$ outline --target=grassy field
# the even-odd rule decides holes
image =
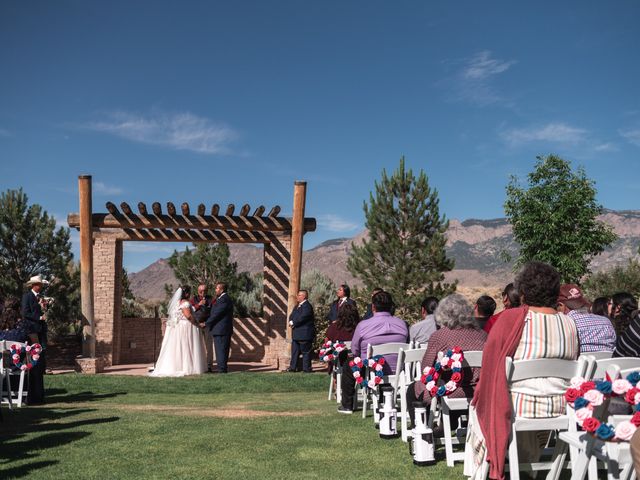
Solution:
[[[462,478],[462,466],[448,469],[442,459],[435,467],[416,467],[412,464],[407,445],[399,440],[381,440],[371,418],[363,420],[360,415],[343,416],[336,413],[336,404],[326,400],[327,377],[323,374],[235,373],[224,376],[214,375],[177,379],[116,376],[85,376],[74,374],[46,376],[47,404],[41,407],[27,407],[11,412],[3,408],[4,420],[0,427],[0,478],[69,479],[242,479],[246,478],[277,479],[380,478],[433,479]]]

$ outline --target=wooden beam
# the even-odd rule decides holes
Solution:
[[[302,259],[304,227],[304,218],[306,198],[306,182],[302,181],[295,181],[294,186],[293,212],[291,242],[290,247],[289,281],[288,290],[288,299],[287,320],[297,303],[297,296],[300,286]],[[292,336],[292,330],[287,321],[287,329],[286,334],[287,340],[291,340]]]
[[[138,209],[141,215],[146,215],[148,214],[146,205],[142,202],[139,202],[138,205]]]
[[[197,212],[198,216],[204,216],[206,213],[206,206],[202,203],[198,205],[198,207]]]
[[[205,230],[209,229],[220,230],[230,230],[250,232],[287,232],[292,230],[292,220],[284,217],[268,217],[212,216],[208,215],[202,216],[191,215],[186,217],[181,215],[173,216],[161,214],[150,215],[134,214],[130,216],[105,214],[106,213],[93,213],[92,218],[92,227],[97,228],[135,228],[142,229],[157,228],[164,229],[179,228],[193,230]],[[311,232],[316,230],[316,220],[312,218],[304,218],[304,232]],[[68,223],[71,228],[79,228],[79,216],[76,212],[68,215]]]
[[[113,215],[118,215],[119,213],[119,212],[115,204],[111,202],[107,202],[106,205],[107,210]]]
[[[271,210],[268,215],[268,217],[277,217],[281,210],[280,206],[276,205]]]
[[[128,216],[131,216],[133,213],[130,207],[126,202],[122,202],[121,204],[121,208],[124,214]]]
[[[182,215],[188,217],[190,214],[190,208],[188,203],[187,202],[183,202],[181,206]]]
[[[125,228],[121,229],[94,229],[94,236],[106,235],[111,237],[116,236],[119,240],[128,241],[178,242],[201,243],[268,243],[272,240],[263,232],[241,232],[229,230],[202,230],[189,232],[184,230],[162,229],[138,229]]]
[[[213,204],[211,210],[211,216],[215,216],[214,217],[218,216],[219,212],[219,205],[217,204]]]
[[[176,210],[175,205],[171,202],[167,202],[167,209],[168,215],[173,217],[174,216],[176,215]]]
[[[253,216],[255,217],[259,217],[263,215],[265,210],[265,206],[261,205],[254,211]]]
[[[95,358],[96,350],[96,338],[94,312],[93,265],[93,239],[92,216],[92,177],[88,175],[82,175],[78,177],[79,199],[79,206],[80,210],[78,226],[80,227],[80,272],[81,294],[81,309],[82,315],[87,324],[84,328],[82,350],[85,357]],[[112,207],[117,211],[115,205],[111,203]]]
[[[154,202],[152,205],[152,210],[154,214],[154,215],[159,216],[163,215],[162,214],[161,204],[158,202]]]
[[[233,204],[229,204],[226,211],[226,216],[233,216],[235,208],[235,205]]]
[[[239,215],[239,216],[244,217],[246,217],[249,212],[251,207],[250,206],[249,204],[245,204],[241,209]]]

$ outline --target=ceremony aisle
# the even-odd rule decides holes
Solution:
[[[453,479],[462,478],[462,466],[449,469],[443,460],[433,467],[421,468],[412,464],[407,445],[399,440],[381,440],[370,419],[364,420],[358,415],[346,416],[336,414],[336,404],[326,400],[326,375],[320,374],[247,373],[174,379],[119,376],[65,374],[46,377],[47,405],[10,410],[3,406],[4,422],[0,424],[0,478],[75,479],[237,479],[246,478],[275,479],[354,478]]]

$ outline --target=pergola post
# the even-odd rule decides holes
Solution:
[[[96,350],[95,324],[94,317],[93,278],[93,243],[92,220],[92,177],[89,175],[80,175],[78,179],[79,189],[80,242],[81,298],[81,308],[83,319],[86,323],[83,329],[83,341],[82,348],[83,356],[89,358],[95,358]]]
[[[304,220],[306,197],[306,182],[302,181],[295,181],[294,186],[293,213],[292,220],[290,270],[289,275],[288,297],[287,320],[292,311],[297,303],[297,294],[300,287],[301,268],[304,228]],[[287,332],[288,352],[290,356],[292,332],[291,326],[287,322]]]

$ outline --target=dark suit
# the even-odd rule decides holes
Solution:
[[[222,295],[217,298],[211,309],[211,313],[205,323],[205,327],[213,338],[216,355],[217,368],[219,373],[226,373],[231,340],[231,336],[233,332],[233,314],[234,310],[233,303],[231,299],[225,291]]]
[[[331,322],[335,321],[338,317],[339,307],[338,307],[340,300],[336,300],[331,304],[329,312],[326,318],[328,320]],[[349,297],[347,297],[343,304],[341,304],[340,308],[345,304],[349,303],[355,306],[357,306],[355,301]]]
[[[312,306],[308,301],[304,301],[293,310],[289,318],[290,323],[292,326],[292,350],[289,370],[297,370],[297,363],[300,353],[303,357],[302,363],[303,371],[308,372],[312,372],[311,363],[311,354],[313,342],[315,335],[314,311]]]
[[[212,297],[208,295],[204,296],[205,303],[202,305],[198,305],[203,298],[195,294],[191,299],[191,304],[194,310],[194,318],[198,323],[205,322],[209,318],[212,306]],[[204,335],[206,354],[208,369],[211,370],[213,363],[213,337],[205,330]]]
[[[21,315],[26,325],[28,335],[34,333],[38,335],[38,341],[43,347],[39,360],[36,366],[29,371],[29,378],[27,403],[32,405],[35,404],[40,404],[44,402],[44,382],[43,377],[46,367],[47,323],[41,319],[43,312],[38,300],[32,291],[30,290],[23,294],[21,305]]]

